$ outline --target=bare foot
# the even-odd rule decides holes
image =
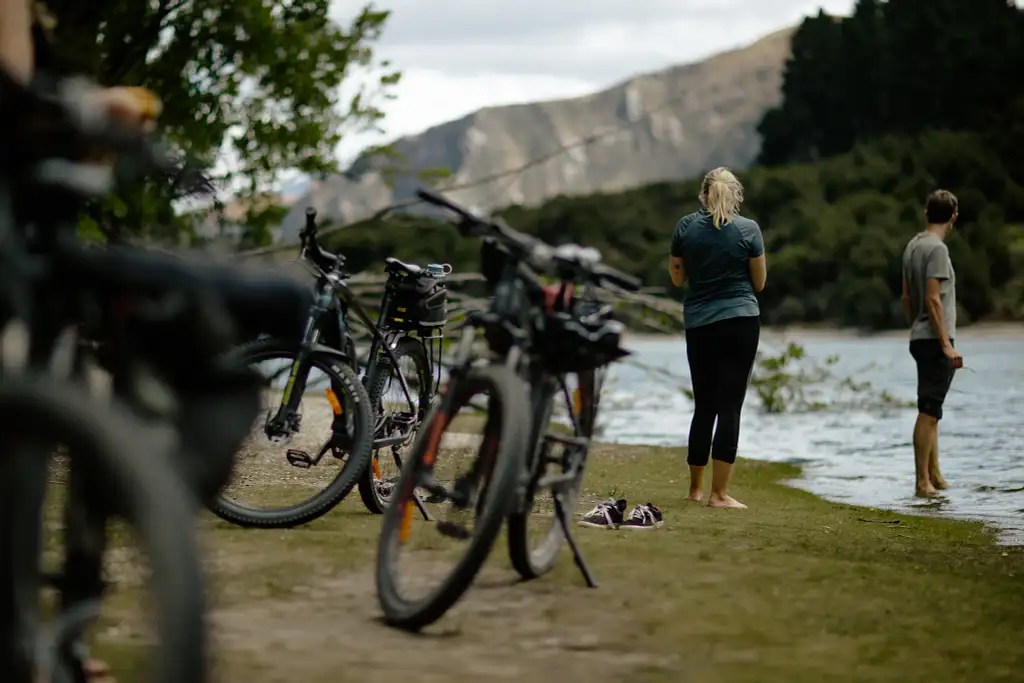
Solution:
[[[943,490],[948,488],[948,484],[941,474],[936,473],[932,475],[931,480],[934,488],[938,490]]]
[[[747,506],[739,502],[730,496],[728,495],[717,495],[712,492],[707,505],[709,508],[728,509],[747,509]]]
[[[83,667],[83,671],[89,683],[116,683],[116,680],[110,675],[109,668],[104,661],[92,659],[84,662]],[[46,683],[43,679],[36,677],[36,683]]]
[[[923,486],[919,485],[916,489],[915,494],[918,497],[933,497],[939,494],[935,486],[931,484],[928,484]]]
[[[685,500],[690,501],[697,502],[701,502],[703,498],[703,493],[699,491],[697,492],[692,492],[687,496]]]
[[[95,659],[87,659],[82,666],[88,683],[116,683],[115,679],[111,676],[108,665],[103,661]]]

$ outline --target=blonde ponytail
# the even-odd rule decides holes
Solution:
[[[714,226],[719,229],[724,225],[728,224],[738,212],[744,199],[744,190],[742,184],[728,168],[718,167],[709,172],[704,178],[699,198],[702,203],[712,218]]]

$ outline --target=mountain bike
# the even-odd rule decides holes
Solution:
[[[554,248],[498,222],[483,220],[435,193],[420,191],[419,198],[455,215],[462,234],[482,236],[481,267],[494,292],[489,310],[469,314],[450,366],[448,385],[427,417],[404,464],[392,504],[384,513],[376,566],[377,593],[386,623],[415,631],[437,620],[462,596],[487,557],[504,521],[509,519],[509,549],[515,568],[528,579],[549,571],[562,544],[567,542],[588,585],[596,585],[570,532],[569,522],[578,498],[596,413],[595,370],[629,354],[619,346],[623,327],[604,310],[583,316],[575,311],[574,282],[636,290],[640,281],[601,264],[598,251],[571,245]],[[430,521],[414,525],[416,490],[426,490],[441,506]],[[424,551],[412,564],[411,585],[407,585],[398,572],[405,552]],[[565,402],[569,425],[560,430],[551,422],[557,396]],[[541,522],[538,505],[543,492],[550,492],[551,519]],[[490,352],[475,358],[472,350],[477,332],[482,331]],[[460,424],[482,423],[482,436],[469,439]],[[439,534],[425,541],[411,541],[412,532],[432,529]],[[528,532],[537,526],[542,533],[535,546]],[[542,275],[554,276],[557,284],[545,285]],[[443,541],[454,541],[453,550],[441,548]],[[451,568],[440,568],[447,559],[453,561]],[[464,468],[451,471],[463,458]]]
[[[243,504],[236,499],[246,488],[228,486],[213,503],[212,510],[225,520],[242,526],[289,527],[314,521],[334,508],[358,484],[363,502],[371,512],[381,513],[387,504],[395,475],[384,474],[389,461],[379,455],[390,450],[391,459],[401,468],[401,449],[411,441],[429,406],[440,378],[441,330],[446,321],[446,291],[442,284],[419,266],[388,257],[385,268],[388,278],[376,322],[347,287],[352,275],[346,268],[345,255],[328,253],[317,241],[316,212],[309,208],[301,234],[301,257],[314,268],[316,297],[308,312],[303,339],[298,346],[270,338],[257,340],[235,351],[237,364],[271,363],[267,386],[273,400],[261,431],[273,444],[291,440],[284,459],[293,467],[311,471],[311,476],[326,470],[326,479],[308,478],[316,492],[297,503],[270,507]],[[361,376],[348,320],[354,315],[372,335],[366,370]],[[243,468],[261,459],[273,461],[279,456],[260,454],[258,446],[252,446],[241,453],[235,472],[244,478]],[[328,400],[300,405],[313,388],[321,389]],[[342,465],[336,474],[320,467],[327,454]],[[266,496],[265,487],[253,484],[258,496]],[[331,435],[323,442],[318,435],[325,431]],[[313,427],[308,433],[299,434],[304,425]]]
[[[120,129],[101,112],[88,107],[84,83],[71,81],[45,94],[2,83],[5,114],[32,124],[26,131],[14,126],[4,130],[12,139],[0,179],[0,327],[19,326],[29,338],[25,358],[0,357],[0,410],[6,418],[0,432],[5,451],[0,470],[0,667],[14,683],[86,681],[84,635],[97,616],[104,589],[104,558],[108,553],[108,520],[124,520],[150,562],[144,582],[157,615],[153,624],[157,648],[151,679],[165,683],[195,683],[206,680],[203,580],[192,526],[196,495],[217,485],[215,480],[255,413],[256,385],[252,377],[215,362],[239,326],[285,335],[302,322],[289,313],[306,305],[309,293],[297,283],[273,277],[244,277],[232,268],[198,267],[179,258],[127,248],[85,248],[76,240],[74,219],[83,199],[104,193],[113,179],[78,161],[72,151],[78,144],[122,153],[126,170],[174,169],[178,164],[150,140]],[[49,464],[59,449],[66,455],[68,481],[61,569],[41,573],[42,521]],[[115,386],[111,402],[105,403],[85,389],[92,359],[103,358]],[[44,584],[56,589],[59,598],[53,620],[43,623],[39,594]],[[94,353],[76,341],[76,328],[91,328],[104,342],[108,353]],[[270,328],[260,319],[267,311],[280,316]]]

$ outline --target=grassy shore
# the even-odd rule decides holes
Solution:
[[[497,545],[486,569],[457,608],[423,635],[413,637],[380,625],[371,572],[379,519],[364,512],[355,494],[330,515],[303,528],[286,531],[244,531],[207,518],[202,523],[211,577],[218,680],[231,682],[392,683],[408,676],[419,682],[628,680],[632,683],[882,681],[905,683],[1024,680],[1024,648],[1019,635],[1024,623],[1024,551],[994,546],[992,535],[975,523],[908,516],[830,503],[783,485],[799,471],[787,465],[740,461],[733,493],[751,508],[745,511],[720,511],[685,502],[684,452],[679,449],[603,446],[596,449],[581,506],[611,495],[662,506],[666,526],[650,533],[579,529],[577,536],[600,585],[595,591],[585,588],[567,550],[551,575],[527,584],[515,582],[503,544]],[[135,596],[125,590],[110,599],[99,641],[104,655],[128,669],[137,651],[128,623]]]

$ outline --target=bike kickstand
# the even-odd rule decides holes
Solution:
[[[561,493],[556,493],[554,496],[555,513],[561,525],[566,540],[569,545],[573,555],[575,563],[582,574],[588,587],[591,588],[597,588],[598,586],[586,563],[578,546],[570,531],[567,513],[561,499]]]
[[[414,501],[422,516],[425,521],[434,521],[422,498],[418,493],[414,491],[413,496]]]

